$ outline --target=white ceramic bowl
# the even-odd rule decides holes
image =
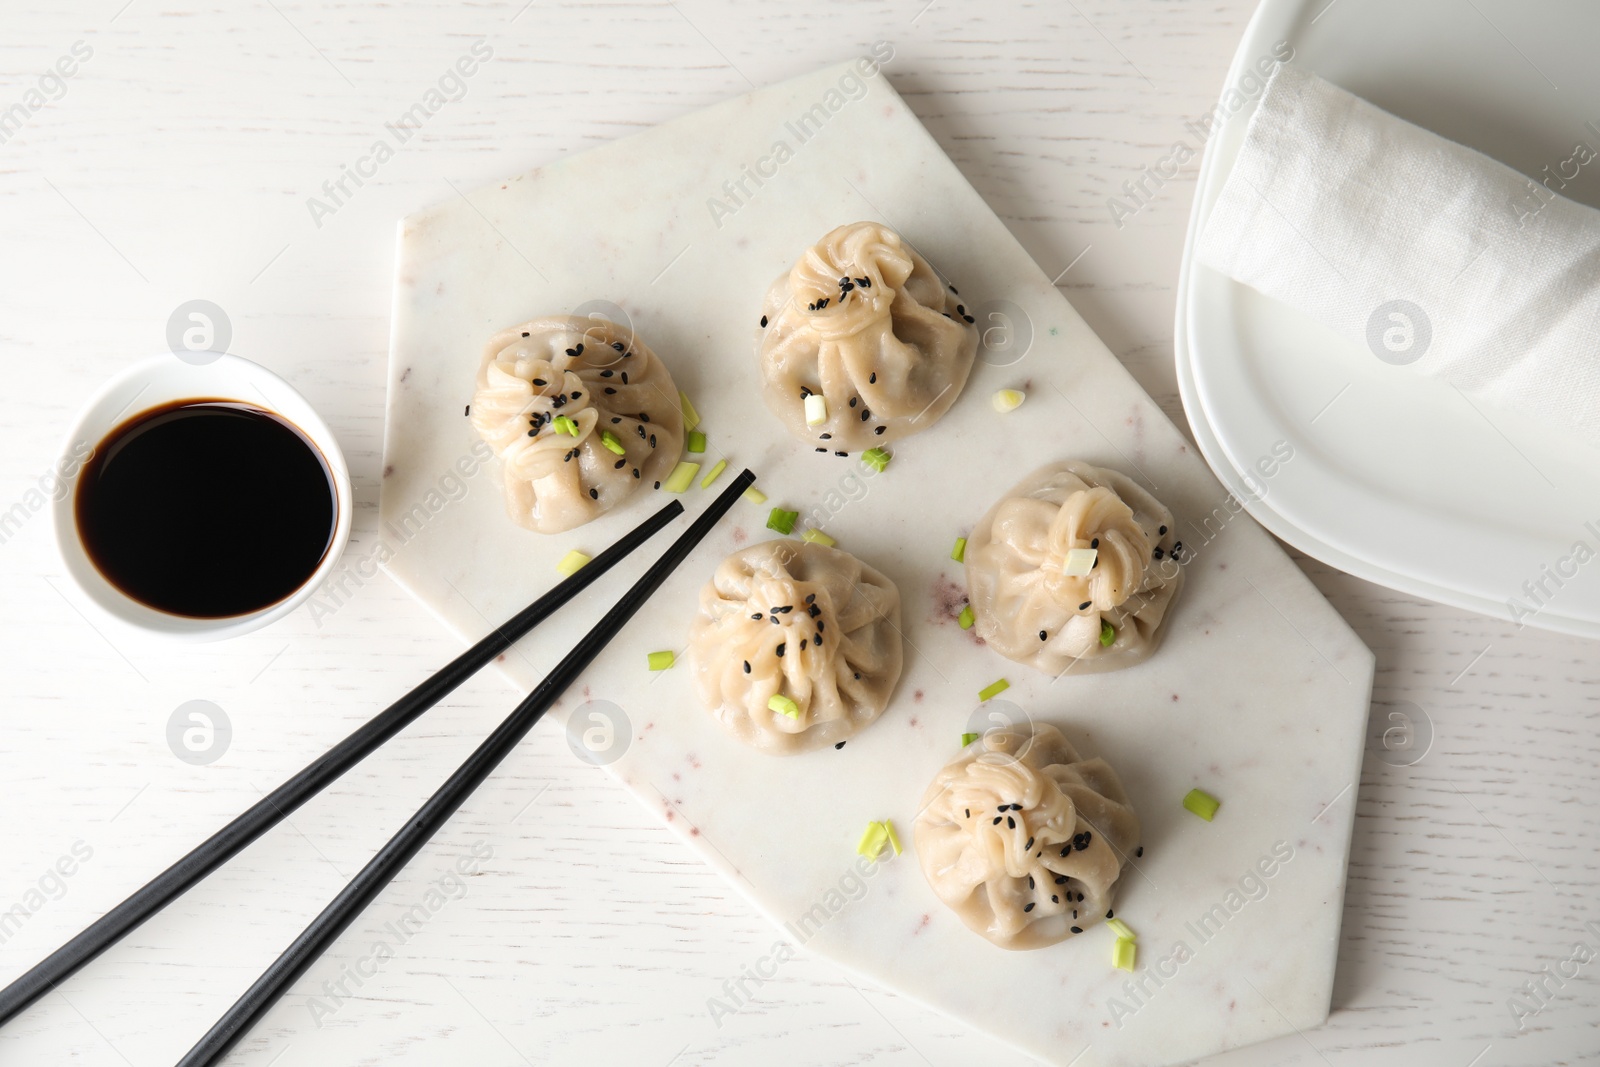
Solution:
[[[182,358],[168,353],[137,362],[105,383],[81,410],[66,438],[58,470],[71,489],[51,503],[57,549],[69,576],[99,613],[123,625],[158,636],[194,641],[219,640],[256,630],[292,612],[311,595],[336,566],[349,535],[354,505],[347,469],[335,436],[302,395],[277,375],[250,361],[228,353],[184,353]],[[252,613],[218,619],[196,619],[168,614],[133,600],[103,577],[88,556],[74,521],[76,478],[88,453],[116,426],[145,410],[188,398],[230,399],[271,411],[297,426],[322,454],[332,477],[335,495],[335,527],[328,551],[314,574],[288,598]]]

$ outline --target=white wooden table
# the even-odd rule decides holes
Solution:
[[[0,344],[7,378],[0,421],[0,645],[0,981],[10,979],[459,649],[381,574],[320,619],[304,611],[265,631],[218,646],[156,647],[94,628],[70,601],[35,489],[83,395],[127,360],[164,349],[168,315],[187,299],[209,298],[228,313],[236,350],[296,382],[341,435],[360,503],[351,555],[371,544],[376,509],[394,220],[413,208],[739,93],[891,40],[890,78],[938,140],[1141,382],[1182,426],[1171,364],[1173,289],[1195,162],[1118,227],[1105,201],[1194,135],[1185,123],[1209,110],[1251,6],[1246,0],[737,5],[706,0],[613,5],[226,3],[200,9],[115,0],[69,5],[12,0],[0,27]],[[734,1017],[714,1024],[706,1003],[770,949],[775,932],[600,771],[577,762],[555,730],[541,728],[232,1056],[237,1064],[1022,1064],[1020,1056],[899,997],[852,983],[803,952]],[[1409,701],[1432,722],[1433,747],[1412,767],[1371,750],[1362,776],[1332,1020],[1325,1028],[1206,1061],[1213,1064],[1489,1065],[1600,1062],[1600,960],[1567,964],[1580,940],[1600,951],[1599,646],[1421,603],[1302,560],[1308,573],[1378,655],[1375,718]],[[487,674],[0,1034],[0,1064],[167,1064],[178,1057],[508,709],[515,695]],[[327,193],[448,70],[481,37],[494,54],[346,196]],[[191,699],[214,701],[233,726],[228,750],[206,766],[179,761],[167,745],[168,718]]]

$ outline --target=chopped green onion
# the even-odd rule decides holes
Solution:
[[[1003,678],[994,682],[980,690],[979,695],[981,702],[987,701],[1002,692],[1009,688],[1009,682]]]
[[[768,709],[793,719],[798,719],[800,709],[794,700],[781,694],[775,694],[768,700]]]
[[[886,819],[881,822],[887,834],[888,840],[896,856],[902,854],[902,847],[891,821]]]
[[[1114,945],[1112,958],[1114,967],[1121,970],[1131,972],[1135,970],[1136,946],[1134,940],[1124,939],[1118,939]]]
[[[1099,638],[1099,642],[1102,647],[1109,647],[1114,643],[1116,636],[1116,629],[1111,623],[1103,621]]]
[[[1220,806],[1220,801],[1202,790],[1194,787],[1184,796],[1182,803],[1184,808],[1194,814],[1208,822],[1212,821]]]
[[[579,433],[578,425],[568,416],[562,415],[556,417],[551,421],[555,432],[577,437]]]
[[[752,484],[745,491],[743,495],[744,499],[753,504],[759,505],[767,501],[768,497]]]
[[[884,471],[889,464],[892,454],[883,449],[875,447],[863,452],[862,459],[864,463],[879,472]]]
[[[674,493],[682,493],[688,489],[700,467],[700,464],[681,460],[663,483],[663,487],[666,491]]]
[[[692,431],[687,434],[686,452],[693,454],[700,454],[705,452],[706,448],[706,438],[704,433],[697,431]]]
[[[961,746],[964,748],[980,738],[982,734],[976,733],[969,732],[961,734]]]
[[[964,556],[967,545],[967,538],[963,537],[958,537],[955,542],[950,558],[957,562],[964,562]]]
[[[1118,939],[1133,941],[1136,940],[1136,935],[1121,919],[1111,918],[1106,920],[1106,925],[1112,929]]]
[[[647,657],[649,671],[662,671],[672,668],[675,663],[675,654],[671,651],[659,651],[649,653]]]
[[[1002,389],[995,392],[991,398],[991,403],[994,410],[1000,413],[1006,413],[1014,410],[1020,406],[1026,398],[1026,393],[1013,389]]]
[[[971,629],[975,621],[975,615],[970,605],[963,605],[962,610],[958,616],[958,624],[962,630],[966,630]]]
[[[569,550],[557,563],[556,568],[560,574],[568,578],[591,561],[591,557],[577,550]]]
[[[1063,560],[1062,573],[1067,576],[1078,577],[1089,576],[1097,561],[1098,553],[1097,548],[1073,548],[1068,550]]]
[[[602,432],[601,437],[602,444],[609,450],[618,455],[625,455],[625,448],[621,442],[612,431],[607,430]]]
[[[701,488],[708,487],[726,469],[727,464],[725,460],[719,460],[701,480],[700,484]]]
[[[804,409],[806,420],[808,426],[816,426],[825,423],[827,419],[827,411],[825,398],[821,394],[811,393],[804,398]]]
[[[819,544],[828,547],[833,547],[837,543],[835,539],[823,532],[814,528],[808,528],[800,534],[802,540],[809,543]]]
[[[883,822],[875,821],[869,822],[858,843],[857,854],[875,861],[881,853],[888,839],[888,832]]]
[[[700,418],[686,394],[680,391],[680,404],[685,430],[693,430],[700,424]]]
[[[792,533],[794,525],[798,518],[798,511],[790,511],[775,507],[770,512],[766,524],[767,528],[785,535]]]

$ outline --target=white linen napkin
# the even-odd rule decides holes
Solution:
[[[1447,380],[1494,405],[1517,408],[1567,424],[1592,443],[1600,444],[1600,211],[1567,199],[1492,159],[1398,118],[1292,64],[1276,70],[1247,129],[1245,143],[1203,231],[1196,253],[1200,261],[1357,339],[1380,359]],[[1595,149],[1580,141],[1567,166],[1595,161]]]

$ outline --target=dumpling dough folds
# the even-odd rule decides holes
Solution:
[[[778,278],[765,296],[758,351],[767,405],[794,437],[820,450],[854,452],[905,437],[931,427],[955,401],[966,381],[976,353],[978,332],[969,310],[926,261],[891,230],[877,223],[863,222],[837,227],[806,252],[789,272]],[[805,396],[819,393],[826,402],[826,421],[814,426],[807,424]]]
[[[739,739],[769,753],[787,755],[835,744],[852,736],[882,713],[901,674],[903,660],[899,590],[888,578],[841,549],[775,539],[743,549],[724,560],[702,592],[689,643],[690,666],[704,704],[724,727]],[[793,718],[769,707],[769,699],[780,694],[794,700],[799,714]]]
[[[924,795],[914,827],[915,849],[931,889],[968,927],[1004,949],[1032,949],[1054,944],[1103,921],[1112,907],[1113,891],[1123,866],[1139,843],[1141,828],[1116,773],[1101,759],[1082,760],[1054,725],[1026,724],[989,730],[940,771]]]
[[[1054,675],[1115,670],[1142,662],[1158,647],[1164,618],[1183,581],[1182,569],[1173,557],[1174,523],[1170,511],[1124,474],[1070,460],[1038,469],[1013,488],[982,518],[969,537],[965,555],[967,587],[977,635],[1005,657]],[[1088,576],[1076,577],[1063,573],[1067,551],[1094,547],[1098,555]],[[1109,623],[1116,633],[1110,645],[1101,645],[1103,625]]]
[[[516,523],[541,533],[557,533],[585,524],[624,502],[643,485],[654,486],[676,466],[684,439],[679,393],[665,365],[631,330],[601,319],[549,315],[497,333],[486,345],[470,410],[472,425],[501,460],[508,513]],[[577,437],[558,431],[553,420],[564,415],[576,425]],[[625,451],[620,456],[605,446],[601,433],[610,431]]]

